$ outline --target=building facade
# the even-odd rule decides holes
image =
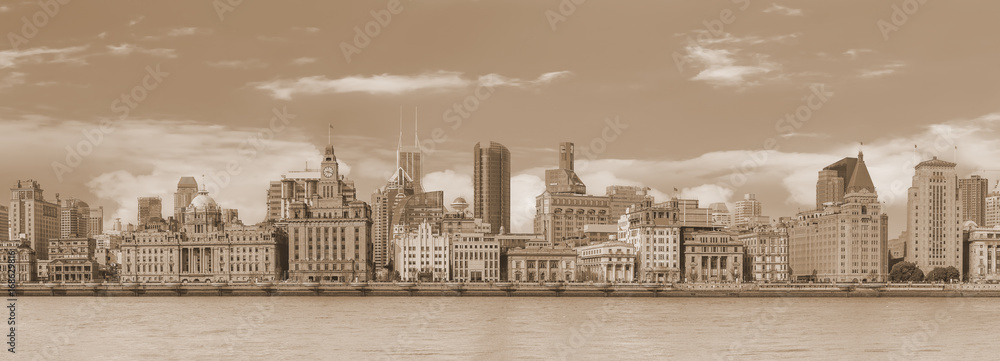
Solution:
[[[11,190],[11,201],[9,211],[10,239],[20,239],[20,235],[24,234],[38,258],[43,260],[48,258],[48,240],[61,237],[60,209],[58,195],[55,203],[46,201],[43,196],[43,191],[38,182],[33,180],[19,180]]]
[[[87,229],[87,235],[85,236],[92,238],[96,236],[104,233],[104,212],[103,207],[98,207],[96,208],[91,208],[89,216],[87,220],[88,224]]]
[[[616,222],[623,215],[629,207],[635,206],[642,207],[651,207],[655,199],[649,193],[650,188],[639,186],[631,186],[613,185],[606,188],[606,197],[608,198],[609,210],[609,218],[612,222]]]
[[[962,204],[959,196],[958,179],[954,163],[935,158],[915,165],[915,172],[908,193],[907,229],[910,241],[907,246],[906,261],[915,263],[925,274],[934,268],[953,266],[961,271],[963,263]]]
[[[406,281],[447,281],[451,280],[450,267],[450,257],[451,253],[449,235],[434,231],[430,223],[424,222],[412,231],[407,231],[401,226],[395,236],[395,268],[399,273],[400,279]]]
[[[984,201],[984,222],[983,226],[990,228],[1000,225],[1000,182],[999,180],[993,189],[987,196]]]
[[[63,199],[63,202],[60,212],[60,221],[61,227],[60,237],[65,238],[82,237],[86,237],[89,233],[88,229],[90,212],[90,208],[88,204],[78,199],[73,198]]]
[[[14,276],[15,283],[36,282],[36,260],[35,253],[28,242],[3,240],[5,241],[0,241],[0,284],[8,284],[10,275]],[[13,272],[9,267],[12,262],[14,266]],[[10,261],[13,257],[13,262]]]
[[[688,282],[708,282],[712,283],[729,282],[740,282],[743,278],[743,245],[737,241],[728,233],[720,231],[704,231],[700,232],[694,232],[687,236],[684,243],[686,261],[684,273]]]
[[[843,203],[825,202],[823,209],[799,213],[789,232],[789,263],[792,278],[796,280],[851,282],[858,281],[884,281],[888,275],[888,217],[883,211],[863,158],[861,153],[851,164],[855,164]]]
[[[490,142],[489,147],[482,147],[478,142],[474,147],[474,160],[473,179],[474,193],[473,210],[474,216],[493,226],[492,234],[510,230],[510,208],[511,204],[510,181],[511,163],[510,152],[504,145],[494,142]]]
[[[17,239],[17,237],[10,237],[10,231],[9,208],[4,205],[0,205],[0,241],[7,241]]]
[[[548,246],[533,246],[529,247],[507,250],[508,266],[507,280],[519,282],[539,282],[543,281],[554,282],[574,282],[576,278],[576,270],[577,254],[575,250],[566,247]]]
[[[733,227],[739,227],[750,228],[761,224],[762,210],[761,202],[757,200],[755,194],[745,194],[744,199],[735,203],[735,212],[733,216]]]
[[[162,208],[162,199],[159,197],[138,197],[138,206],[137,225],[139,229],[145,229],[148,223],[149,224],[163,219]]]
[[[392,257],[391,243],[393,236],[394,215],[397,207],[403,199],[414,194],[413,181],[402,167],[398,167],[384,188],[375,191],[372,195],[371,205],[372,209],[372,222],[373,265],[378,269],[388,266]]]
[[[744,273],[746,281],[771,282],[783,282],[790,281],[789,250],[789,237],[787,229],[782,223],[775,227],[769,226],[759,226],[746,233],[739,234],[736,238],[744,247],[745,254],[744,263]]]
[[[973,175],[968,178],[963,178],[958,180],[958,193],[962,211],[961,222],[972,221],[979,225],[985,225],[986,210],[986,206],[985,202],[989,192],[989,180],[978,175]]]
[[[636,254],[635,248],[630,244],[620,241],[609,241],[598,244],[583,246],[576,249],[578,256],[578,268],[577,280],[582,281],[607,282],[635,282]]]
[[[194,177],[186,176],[179,179],[173,199],[173,208],[174,206],[173,216],[175,220],[182,221],[184,212],[194,198],[198,196],[199,191],[198,184]]]
[[[203,190],[189,204],[182,215],[183,228],[179,231],[150,229],[124,233],[121,240],[121,281],[126,282],[239,282],[272,281],[281,279],[286,259],[284,234],[269,224],[247,226],[240,224],[226,224],[223,220],[222,208],[209,196],[207,191]]]
[[[452,280],[462,282],[495,282],[501,280],[501,262],[500,243],[491,238],[489,234],[479,233],[468,233],[460,235],[452,240],[451,249],[451,276]]]
[[[970,227],[965,233],[968,248],[966,272],[968,281],[975,282],[979,282],[988,281],[993,282],[1000,281],[1000,248],[1000,228]],[[926,273],[931,270],[925,270]]]
[[[289,276],[291,280],[302,282],[337,281],[367,281],[372,279],[374,266],[371,236],[371,210],[367,203],[356,199],[356,192],[353,182],[340,175],[333,145],[326,148],[321,164],[321,178],[317,180],[308,179],[302,182],[287,178],[282,180],[281,217],[277,224],[288,234]],[[304,183],[304,193],[299,197],[297,188],[300,183]]]

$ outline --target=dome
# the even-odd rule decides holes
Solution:
[[[214,207],[218,206],[214,199],[208,195],[207,191],[201,191],[191,202],[189,207],[201,208]]]

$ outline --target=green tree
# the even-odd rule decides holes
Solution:
[[[913,262],[901,262],[894,265],[890,273],[889,277],[892,282],[920,282],[924,280],[924,272],[917,267]]]
[[[954,266],[950,266],[946,268],[942,267],[937,267],[927,274],[927,281],[934,282],[950,281],[951,280],[960,278],[960,273]]]

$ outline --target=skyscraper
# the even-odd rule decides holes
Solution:
[[[103,234],[104,230],[103,225],[104,220],[104,216],[103,207],[99,207],[90,209],[90,214],[88,218],[87,237],[92,238],[97,235]]]
[[[733,220],[733,227],[752,227],[761,223],[769,223],[761,221],[762,209],[761,202],[756,199],[755,194],[745,194],[743,200],[736,202],[735,207],[735,212]]]
[[[978,175],[973,175],[969,178],[959,179],[959,198],[962,205],[962,221],[974,221],[977,225],[981,226],[985,225],[985,200],[989,191],[989,180]]]
[[[137,223],[139,229],[144,229],[146,224],[158,219],[162,219],[162,200],[158,197],[138,197],[138,208]]]
[[[606,188],[606,195],[609,200],[610,215],[609,219],[612,223],[616,223],[621,216],[625,214],[625,210],[631,206],[636,205],[640,207],[651,207],[655,198],[647,193],[651,188],[640,186],[631,186],[613,185]]]
[[[0,205],[0,241],[9,241],[11,238],[9,234],[10,229],[9,218],[9,211],[8,206]]]
[[[825,167],[820,171],[816,187],[816,209],[823,209],[825,203],[843,203],[846,192],[846,188],[850,183],[858,162],[857,158],[846,157],[832,164]]]
[[[915,173],[912,179],[912,185],[908,191],[908,207],[907,229],[909,237],[905,260],[916,264],[925,274],[937,267],[953,266],[961,272],[963,268],[963,256],[962,205],[958,193],[958,180],[955,163],[934,158],[915,165]]]
[[[984,226],[990,228],[1000,225],[1000,182],[999,180],[993,190],[989,193],[985,199],[985,214],[984,219],[985,223]]]
[[[77,238],[86,237],[89,233],[87,229],[89,224],[90,209],[88,204],[78,199],[72,198],[64,199],[61,209],[61,215],[60,219],[61,227],[60,238]]]
[[[845,194],[841,201],[833,199],[822,203],[833,202],[820,209],[799,213],[789,232],[789,265],[794,279],[809,279],[817,281],[853,281],[857,280],[884,281],[888,274],[888,216],[883,213],[872,181],[864,161],[863,154],[859,153],[858,158],[846,158],[834,164],[851,164],[851,173],[841,178],[849,180],[843,190]],[[822,171],[819,178],[825,177]]]
[[[178,222],[183,222],[183,215],[186,208],[196,196],[198,196],[199,191],[197,182],[194,177],[187,176],[181,177],[177,185],[177,189],[174,195],[174,208],[173,217]]]
[[[510,151],[502,144],[491,141],[488,148],[481,147],[479,142],[474,147],[474,217],[492,225],[491,233],[499,233],[501,229],[510,232],[510,207],[511,203],[510,184]]]
[[[415,193],[421,193],[424,191],[422,187],[422,168],[423,162],[422,153],[418,136],[418,126],[415,113],[414,132],[414,143],[412,147],[403,145],[402,119],[400,119],[400,128],[399,141],[397,147],[397,168],[402,168],[405,172],[412,180],[412,186]]]
[[[16,182],[15,187],[11,188],[11,205],[9,211],[10,234],[15,240],[21,234],[25,234],[27,240],[31,245],[38,258],[43,260],[48,259],[48,252],[47,247],[49,240],[59,238],[61,233],[60,210],[58,195],[55,203],[45,201],[42,190],[38,182],[33,180],[25,180]]]

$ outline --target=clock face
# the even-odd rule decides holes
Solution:
[[[333,176],[334,175],[333,168],[330,166],[328,166],[323,169],[323,173],[325,177],[329,178]]]

